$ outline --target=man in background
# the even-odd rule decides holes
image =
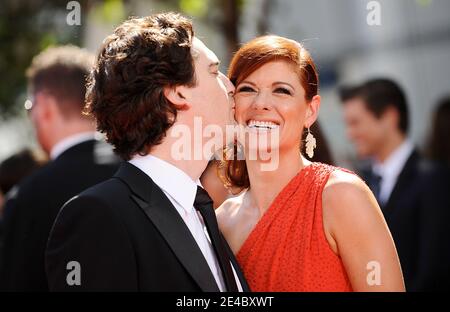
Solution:
[[[47,160],[39,153],[28,149],[24,149],[8,157],[0,163],[0,223],[3,218],[3,203],[16,192],[16,186],[25,178],[44,165]]]
[[[0,289],[8,291],[47,291],[48,287],[45,273],[44,254],[50,230],[61,206],[72,197],[89,187],[111,177],[117,168],[118,159],[114,155],[109,145],[96,139],[95,131],[96,127],[95,122],[82,114],[85,95],[85,78],[90,72],[94,57],[85,50],[72,46],[61,46],[47,49],[35,57],[27,73],[29,87],[32,99],[27,101],[26,105],[40,145],[50,158],[50,162],[34,173],[20,184],[17,193],[5,203],[4,240],[0,271]]]
[[[444,203],[438,199],[442,197],[438,190],[443,188],[433,185],[433,175],[431,170],[425,166],[423,160],[418,151],[408,137],[409,122],[408,117],[408,106],[403,90],[394,81],[387,79],[374,79],[357,86],[342,88],[341,93],[348,136],[355,146],[358,157],[362,159],[370,159],[370,165],[360,171],[361,176],[367,183],[373,192],[382,210],[396,245],[404,276],[407,290],[427,290],[424,285],[420,283],[418,276],[431,269],[430,264],[439,260],[426,253],[426,243],[423,238],[435,239],[428,234],[434,231],[439,219],[437,211],[447,208]]]
[[[14,194],[17,190],[17,185],[24,179],[45,164],[46,159],[42,157],[40,153],[37,153],[29,149],[25,149],[12,155],[7,158],[0,163],[0,255],[2,254],[3,234],[3,205],[9,198],[14,196]]]

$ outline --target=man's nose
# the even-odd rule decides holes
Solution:
[[[350,141],[354,142],[358,136],[357,132],[355,128],[351,126],[347,126],[346,131],[346,133],[347,137],[351,140]]]
[[[233,95],[235,91],[235,88],[231,81],[229,80],[227,76],[225,76],[221,71],[219,74],[221,78],[224,83],[225,86],[228,93],[228,94]]]

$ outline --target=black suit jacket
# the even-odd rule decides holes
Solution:
[[[44,265],[44,254],[49,234],[54,221],[62,205],[74,196],[87,188],[111,177],[118,168],[119,159],[115,156],[110,145],[100,141],[90,140],[71,147],[55,159],[26,179],[19,187],[17,194],[5,204],[5,232],[0,271],[0,289],[8,291],[48,291]]]
[[[415,149],[408,159],[398,177],[392,192],[386,204],[381,206],[385,218],[394,240],[401,264],[407,291],[428,290],[435,290],[424,284],[425,275],[428,280],[439,278],[435,273],[431,273],[433,269],[433,263],[445,261],[448,247],[443,248],[439,252],[435,247],[432,254],[427,244],[440,240],[444,237],[437,237],[434,233],[442,232],[443,228],[441,224],[444,216],[448,214],[449,209],[448,202],[448,194],[443,194],[442,188],[447,178],[442,177],[438,180],[435,179],[437,171],[426,165],[419,153]],[[362,173],[363,178],[368,179],[370,174],[368,170]],[[443,176],[444,172],[439,172],[439,176]],[[445,275],[445,270],[440,272]],[[445,264],[447,271],[449,266]]]
[[[450,291],[450,236],[448,230],[448,225],[450,218],[450,167],[440,164],[426,161],[422,163],[421,167],[422,175],[422,194],[420,197],[421,203],[420,205],[421,209],[418,217],[419,228],[418,232],[419,239],[417,243],[419,250],[417,260],[417,272],[412,280],[410,290],[415,291]]]
[[[205,291],[213,292],[219,290],[214,278],[204,257],[195,240],[179,214],[160,188],[143,171],[128,163],[123,163],[114,177],[85,191],[67,203],[61,211],[54,225],[48,244],[46,255],[46,268],[50,289],[56,291]],[[71,261],[77,261],[81,267],[80,285],[69,286],[66,280],[68,272],[66,264]],[[231,251],[227,249],[244,290],[249,289]]]

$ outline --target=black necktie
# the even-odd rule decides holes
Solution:
[[[212,200],[206,191],[198,185],[196,196],[194,203],[194,207],[200,212],[205,222],[210,238],[218,259],[224,278],[225,283],[228,291],[234,292],[238,292],[238,289],[229,258],[224,245],[223,239],[218,229],[218,226],[213,206]]]
[[[377,201],[380,205],[381,206],[380,196],[381,186],[382,177],[374,172],[372,170],[368,183],[369,188],[371,189],[374,194]]]

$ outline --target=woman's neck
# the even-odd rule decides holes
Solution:
[[[276,166],[275,170],[269,171],[263,169],[266,162],[258,160],[251,161],[247,160],[246,162],[250,183],[249,193],[251,197],[252,205],[256,206],[260,212],[260,216],[262,216],[270,206],[276,197],[289,182],[296,176],[298,172],[310,163],[310,162],[301,157],[299,150],[291,149],[287,151],[280,151],[278,166]]]

